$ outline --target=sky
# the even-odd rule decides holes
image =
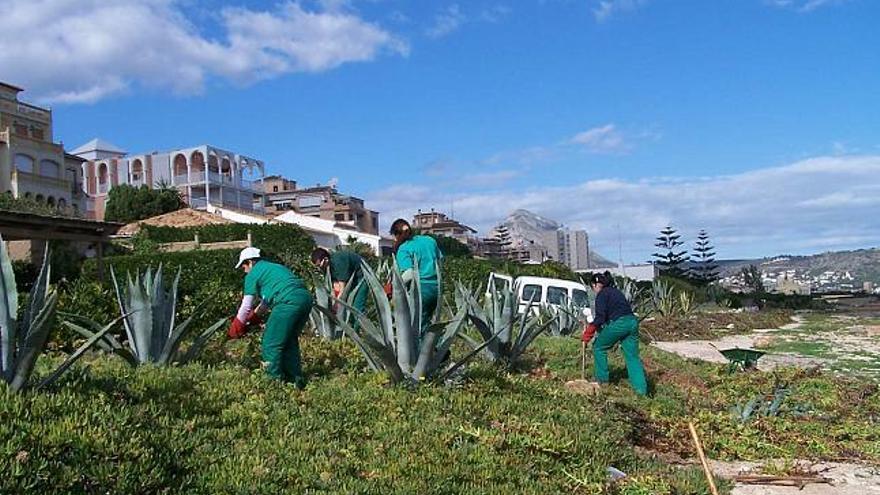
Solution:
[[[880,2],[873,0],[389,0],[257,1],[191,0],[0,0],[0,80],[26,88],[20,98],[53,108],[55,135],[70,150],[97,136],[135,153],[207,144],[263,159],[268,170],[310,185],[338,178],[340,190],[363,198],[382,214],[383,227],[422,208],[442,210],[485,234],[511,211],[522,207],[590,234],[592,248],[608,257],[636,263],[649,259],[658,230],[672,224],[690,247],[700,229],[708,230],[720,258],[745,258],[880,246],[880,17]]]

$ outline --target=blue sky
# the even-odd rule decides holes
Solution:
[[[626,261],[646,260],[655,231],[670,222],[691,239],[701,227],[712,233],[722,258],[880,246],[880,222],[867,213],[880,202],[880,2],[869,0],[732,0],[720,1],[606,0],[431,1],[375,0],[234,3],[217,0],[0,0],[0,50],[0,79],[28,88],[23,96],[54,107],[57,135],[70,149],[97,136],[135,152],[208,143],[262,158],[271,170],[308,184],[339,178],[341,189],[366,198],[389,221],[422,208],[455,209],[456,217],[485,231],[512,209],[524,207],[589,232],[598,251],[615,254],[620,223]],[[62,34],[44,39],[27,35],[40,25]]]

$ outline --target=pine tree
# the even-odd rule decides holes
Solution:
[[[718,266],[715,260],[715,251],[714,247],[709,239],[709,234],[704,230],[700,230],[695,244],[693,250],[695,254],[692,261],[691,275],[696,283],[708,285],[718,279]]]
[[[684,244],[676,230],[670,226],[668,226],[662,230],[656,240],[655,246],[663,251],[652,255],[662,274],[674,277],[685,277],[688,271],[682,266],[690,259],[686,250],[677,251],[678,248]]]

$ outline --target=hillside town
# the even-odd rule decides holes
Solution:
[[[0,188],[12,197],[33,200],[73,217],[103,222],[109,197],[114,188],[124,185],[149,188],[168,187],[175,188],[188,208],[220,217],[231,222],[261,224],[282,222],[296,224],[311,234],[318,244],[333,248],[355,242],[366,244],[377,254],[388,254],[394,241],[380,232],[380,212],[369,209],[363,199],[339,191],[337,181],[304,187],[296,179],[267,173],[267,165],[261,159],[219,146],[204,144],[161,151],[131,152],[103,138],[96,138],[69,151],[53,133],[53,111],[18,98],[24,89],[0,81]],[[485,235],[444,213],[432,210],[414,212],[411,223],[423,233],[453,239],[462,243],[476,256],[531,264],[558,261],[576,272],[617,266],[591,250],[587,232],[568,228],[524,210],[516,211]],[[188,221],[197,223],[207,221],[205,216],[188,215]],[[183,214],[172,214],[155,222],[173,222]],[[30,243],[32,248],[16,252],[39,253],[38,243]]]

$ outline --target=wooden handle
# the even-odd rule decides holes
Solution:
[[[704,470],[705,475],[711,491],[712,495],[718,495],[718,492],[714,482],[714,479],[697,432],[693,422],[689,422],[688,426],[699,457]]]
[[[582,363],[581,370],[581,379],[584,380],[586,379],[585,375],[586,353],[586,342],[582,342],[582,360],[581,365]]]

